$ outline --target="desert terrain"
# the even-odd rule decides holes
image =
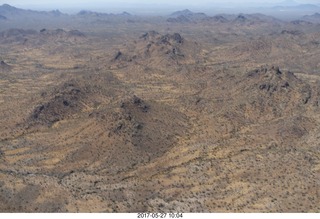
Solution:
[[[127,13],[113,14],[84,11],[70,16],[59,11],[44,12],[20,9],[9,5],[1,5],[0,13],[0,212],[261,212],[320,212],[320,14],[304,16],[296,20],[286,21],[262,14],[222,14],[211,16],[186,10],[174,12],[166,17],[143,17]]]

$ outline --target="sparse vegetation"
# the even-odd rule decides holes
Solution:
[[[304,17],[297,21],[289,22],[258,14],[222,15],[210,16],[185,10],[174,13],[168,17],[147,19],[125,13],[117,15],[84,11],[72,16],[64,14],[59,11],[43,12],[28,11],[1,5],[0,32],[0,212],[239,212],[319,212],[319,131],[319,53],[318,41],[320,31],[316,15]],[[41,21],[38,26],[32,23],[35,17]],[[22,17],[26,23],[21,26]],[[3,13],[9,8],[11,13]]]

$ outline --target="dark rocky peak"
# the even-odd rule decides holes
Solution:
[[[249,99],[254,100],[249,104],[253,104],[254,110],[258,110],[260,116],[262,116],[261,112],[273,112],[271,113],[278,116],[285,111],[292,110],[296,110],[307,103],[311,103],[312,93],[312,89],[310,85],[296,77],[292,72],[282,70],[278,67],[274,66],[270,67],[268,66],[264,66],[248,73],[246,77],[240,82],[240,91],[247,92],[246,96],[246,100]]]
[[[283,30],[282,29],[281,34],[285,35],[286,34],[297,36],[301,35],[304,33],[298,30]]]
[[[160,44],[181,44],[185,41],[184,40],[180,34],[179,33],[176,33],[172,34],[168,34],[161,36],[157,43]]]
[[[131,14],[125,11],[120,14],[118,15],[125,16],[133,16]]]
[[[247,77],[254,80],[260,90],[265,90],[268,92],[272,92],[283,89],[288,89],[293,87],[301,82],[292,72],[288,71],[284,71],[280,70],[280,68],[276,66],[271,66],[273,67],[262,67],[253,71],[249,72],[247,75]]]
[[[143,100],[135,95],[134,95],[132,99],[132,103],[136,106],[137,106],[143,109],[143,111],[144,111],[146,112],[148,108],[149,108]]]
[[[152,30],[143,34],[140,38],[141,39],[149,41],[151,43],[155,43],[158,45],[164,44],[165,45],[171,45],[182,44],[184,41],[183,37],[178,33],[162,35],[157,32]]]
[[[153,30],[151,31],[149,31],[143,34],[140,38],[140,39],[149,40],[153,40],[157,37],[161,35],[157,32]]]
[[[288,71],[286,72],[281,71],[279,67],[277,66],[267,67],[269,66],[264,66],[262,67],[254,70],[248,73],[247,77],[259,77],[264,76],[262,77],[268,78],[269,76],[281,77],[284,75],[287,77],[294,78],[296,78],[293,73]]]
[[[128,101],[122,102],[120,106],[122,108],[126,110],[132,110],[137,109],[142,112],[145,113],[146,113],[150,110],[150,106],[143,100],[137,96],[135,95]]]
[[[162,35],[155,31],[149,31],[140,36],[138,41],[134,41],[133,47],[136,49],[129,51],[123,48],[115,51],[112,61],[115,61],[123,63],[127,63],[135,61],[141,61],[143,62],[150,58],[154,60],[155,59],[159,59],[161,56],[161,60],[176,60],[186,56],[183,53],[183,48],[185,40],[183,38],[179,33],[168,34]]]
[[[65,119],[77,113],[81,112],[84,107],[83,101],[85,102],[87,95],[91,92],[87,88],[80,85],[76,82],[70,81],[58,87],[50,94],[43,93],[44,101],[34,108],[34,110],[31,114],[29,118],[30,125],[42,124],[43,125],[50,126],[54,123],[61,120]]]
[[[235,21],[242,22],[244,22],[248,20],[248,18],[243,14],[239,14],[235,19]]]

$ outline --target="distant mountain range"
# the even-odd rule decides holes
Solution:
[[[185,16],[198,16],[196,15],[201,16],[205,16],[203,17],[208,16],[204,13],[195,13],[189,10],[190,9],[185,9],[185,10],[173,12],[170,16],[182,16],[180,15]]]
[[[34,20],[36,19],[41,20],[40,16],[44,16],[45,19],[50,18],[54,19],[58,17],[63,18],[69,16],[77,16],[82,18],[86,18],[90,17],[95,18],[117,18],[122,17],[126,20],[132,15],[128,12],[124,12],[119,14],[108,13],[104,13],[87,10],[82,10],[75,15],[71,15],[63,13],[59,10],[45,11],[41,11],[21,9],[8,4],[4,4],[0,6],[0,22],[6,22],[9,20],[23,20],[27,18],[31,18],[28,20]],[[200,12],[194,12],[188,9],[176,11],[166,16],[167,22],[174,23],[181,23],[214,22],[218,22],[223,23],[231,21],[234,21],[242,23],[245,22],[267,22],[276,20],[269,16],[262,16],[261,7],[259,13],[248,13],[252,15],[248,17],[248,14],[234,13],[233,11],[231,15],[226,16],[219,14],[214,16],[210,16],[204,13]],[[302,18],[297,18],[302,20],[314,23],[320,23],[319,13],[315,13],[316,12],[320,11],[320,5],[310,4],[302,4],[289,0],[288,0],[281,3],[277,6],[269,7],[265,7],[266,11],[278,11],[293,11],[297,10],[306,11],[305,15],[308,14],[314,13],[316,14],[305,16]]]
[[[64,16],[68,16],[68,14],[65,14],[59,11],[60,10],[44,11],[28,10],[17,8],[8,4],[3,4],[0,8],[0,20],[5,20],[9,17],[16,16],[20,16],[39,15],[43,15],[55,17]],[[122,16],[132,16],[128,12],[124,12],[119,14],[115,14],[103,13],[95,12],[87,10],[82,10],[76,15],[81,16],[94,16],[98,17],[105,16],[115,16],[113,15]]]
[[[185,9],[185,10],[173,12],[169,17],[167,20],[168,22],[183,23],[191,22],[195,22],[199,21],[208,17],[205,13],[195,13],[189,10],[190,9]]]
[[[210,22],[219,23],[225,23],[229,22],[241,24],[250,24],[265,23],[267,23],[265,22],[277,24],[275,23],[280,23],[281,21],[271,16],[268,16],[260,13],[248,14],[242,14],[244,13],[236,14],[220,14],[213,16],[209,16],[204,13],[195,13],[188,9],[183,10],[174,12],[168,16],[167,22],[174,23],[188,23],[207,22],[212,23]]]
[[[295,6],[299,5],[299,3],[293,0],[286,0],[281,2],[278,4],[278,5],[290,7],[291,6]]]
[[[78,13],[76,14],[79,16],[97,16],[95,17],[111,16],[117,15],[120,16],[118,15],[123,16],[131,16],[131,14],[127,12],[123,12],[119,14],[114,14],[110,13],[112,14],[106,13],[102,13],[86,10],[82,10]]]
[[[59,10],[46,11],[42,11],[28,10],[17,8],[8,4],[2,4],[4,5],[0,6],[0,15],[8,17],[16,15],[20,15],[20,16],[36,14],[38,15],[40,14],[45,15],[56,16],[60,16],[64,14],[59,11]]]
[[[309,15],[303,16],[302,20],[314,23],[320,23],[320,13],[316,13],[312,15]]]
[[[277,9],[286,9],[301,10],[306,10],[311,9],[311,10],[320,8],[319,6],[312,4],[298,4],[300,5],[295,5],[289,6],[283,5],[275,6],[272,8]]]

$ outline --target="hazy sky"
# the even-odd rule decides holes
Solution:
[[[0,0],[0,5],[6,3],[18,7],[28,9],[39,9],[48,10],[59,9],[63,11],[65,9],[74,9],[75,11],[80,9],[84,9],[100,11],[108,11],[112,12],[118,10],[126,10],[142,8],[141,5],[145,5],[145,9],[149,9],[153,7],[159,9],[167,7],[167,8],[178,9],[183,9],[187,8],[192,9],[198,9],[212,7],[210,8],[219,7],[251,7],[275,5],[275,4],[283,2],[294,2],[302,4],[310,3],[313,4],[320,4],[320,0]]]
[[[160,4],[175,5],[179,4],[184,5],[207,4],[211,3],[212,4],[218,4],[235,3],[239,4],[252,3],[258,4],[259,3],[264,4],[279,3],[287,1],[294,1],[292,0],[117,0],[60,0],[0,0],[0,4],[8,3],[14,5],[57,5],[55,6],[71,5],[78,6],[76,5],[98,4],[102,4],[106,5],[111,4],[119,4],[123,3],[132,4]],[[320,3],[320,0],[294,0],[295,2],[302,3]]]

